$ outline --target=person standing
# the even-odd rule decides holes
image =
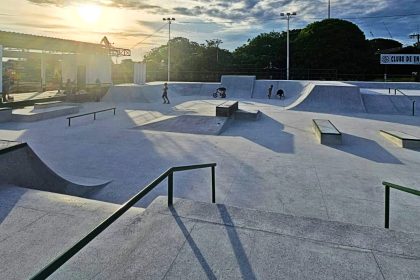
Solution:
[[[165,82],[164,84],[162,98],[164,102],[162,103],[165,104],[170,104],[170,102],[167,95],[168,95],[168,84]]]
[[[273,88],[273,84],[272,86],[271,84],[268,90],[268,98],[271,99],[272,92]]]
[[[10,78],[6,69],[5,75],[4,73],[3,78],[2,99],[3,102],[7,102],[8,101],[8,97],[10,88]]]

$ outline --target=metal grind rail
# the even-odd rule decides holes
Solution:
[[[116,113],[116,108],[114,107],[115,108],[110,108],[97,111],[83,114],[78,115],[69,117],[67,117],[68,121],[68,125],[70,128],[71,124],[71,119],[80,117],[89,115],[93,115],[94,116],[94,120],[96,120],[96,114],[99,113],[113,110],[114,116]]]
[[[420,191],[405,187],[384,181],[382,184],[385,186],[385,228],[389,228],[389,222],[390,210],[389,212],[390,206],[390,190],[391,188],[399,190],[408,193],[418,196],[420,196]]]
[[[57,270],[65,263],[87,245],[103,231],[119,218],[152,190],[165,179],[168,178],[168,207],[172,206],[173,202],[173,174],[176,172],[196,169],[211,168],[212,184],[212,203],[215,203],[215,171],[216,163],[209,163],[205,164],[171,167],[155,179],[129,200],[88,234],[59,256],[52,261],[41,270],[37,274],[30,278],[32,280],[38,280],[45,279],[55,272]]]

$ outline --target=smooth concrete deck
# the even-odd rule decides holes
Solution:
[[[64,117],[32,123],[0,123],[0,139],[27,141],[49,166],[58,172],[84,177],[93,177],[112,181],[109,185],[89,195],[89,198],[121,204],[170,166],[211,162],[217,162],[216,175],[217,201],[229,205],[371,226],[383,227],[384,213],[384,190],[381,184],[383,180],[418,189],[420,180],[420,151],[400,149],[379,135],[378,130],[400,130],[413,135],[420,135],[420,117],[362,114],[326,114],[284,110],[281,100],[241,100],[241,107],[245,110],[260,110],[263,114],[259,121],[235,121],[219,136],[132,129],[160,117],[189,115],[214,116],[214,108],[223,101],[216,99],[202,99],[188,96],[173,99],[170,105],[159,103],[117,103],[117,116],[99,115],[97,120],[79,119],[69,128]],[[399,230],[420,232],[420,199],[403,193],[394,193],[391,202],[391,227]],[[175,174],[175,196],[206,202],[210,197],[210,170],[199,170]],[[312,118],[330,119],[343,133],[343,145],[339,147],[321,146],[316,142],[312,129]],[[146,206],[158,195],[167,194],[165,181],[139,205]],[[80,113],[90,112],[109,104],[99,103],[85,103]]]
[[[297,217],[261,211],[176,199],[173,208],[167,208],[167,197],[160,197],[149,206],[141,217],[132,215],[112,226],[55,273],[50,279],[312,279],[387,279],[391,280],[406,279],[417,279],[420,274],[420,240],[417,234],[412,234],[314,219]]]

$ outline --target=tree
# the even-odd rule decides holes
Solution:
[[[268,33],[263,33],[251,39],[248,39],[247,43],[237,48],[233,53],[236,64],[248,65],[252,65],[256,68],[264,69],[270,65],[277,68],[286,68],[286,54],[287,32],[273,32]],[[293,42],[297,37],[300,31],[299,29],[290,31],[290,42]]]
[[[322,21],[310,24],[300,32],[294,43],[294,47],[292,51],[292,68],[335,69],[340,73],[353,74],[366,73],[366,67],[369,63],[370,52],[370,47],[363,33],[358,26],[348,21],[337,19],[327,19]]]

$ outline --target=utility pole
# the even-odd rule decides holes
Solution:
[[[416,46],[419,48],[420,48],[420,33],[412,33],[414,34],[410,34],[409,37],[411,39],[417,39],[417,43],[413,44]]]
[[[291,16],[295,16],[298,14],[295,12],[291,12],[293,13],[287,12],[289,13],[281,13],[280,16],[285,17],[286,17],[287,23],[287,65],[286,69],[287,75],[287,80],[289,80],[290,73],[289,68],[290,64],[289,57],[289,23]]]
[[[175,21],[175,18],[171,17],[173,18],[167,17],[169,18],[163,18],[163,21],[167,21],[168,23],[169,31],[168,38],[168,67],[167,80],[169,83],[170,79],[170,49],[171,31],[171,27],[172,21]]]
[[[331,9],[331,5],[330,0],[328,0],[328,19],[330,19],[331,13],[330,14]]]

